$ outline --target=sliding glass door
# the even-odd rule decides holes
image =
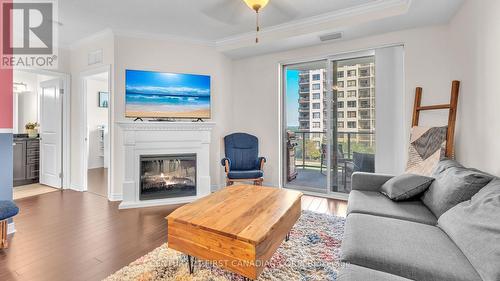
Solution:
[[[284,82],[283,89],[284,108],[283,121],[284,148],[283,155],[285,187],[311,192],[328,194],[335,193],[350,193],[350,177],[354,171],[375,172],[375,63],[374,56],[369,54],[364,56],[328,58],[318,61],[287,65],[283,67]]]

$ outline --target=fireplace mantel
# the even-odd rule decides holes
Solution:
[[[209,154],[210,150],[211,130],[215,127],[215,123],[211,122],[127,122],[116,122],[123,131],[123,149],[125,153],[123,180],[123,200],[119,206],[120,209],[154,206],[174,204],[187,203],[208,195],[210,191]],[[141,155],[176,154],[182,154],[184,153],[195,153],[197,156],[196,175],[197,173],[197,189],[196,196],[183,197],[149,200],[139,200],[140,170],[140,159]]]

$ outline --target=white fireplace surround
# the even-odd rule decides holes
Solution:
[[[210,191],[209,152],[210,150],[211,130],[215,127],[215,123],[211,122],[116,122],[123,130],[124,142],[123,147],[125,155],[123,187],[123,200],[119,206],[120,209],[144,207],[174,204],[187,203],[208,195]],[[196,154],[197,158],[197,187],[196,196],[183,197],[148,200],[139,200],[140,186],[140,155],[158,155],[160,154]]]

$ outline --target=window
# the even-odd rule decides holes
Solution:
[[[321,80],[320,79],[320,74],[313,74],[312,76],[312,80],[315,81]]]
[[[344,118],[344,112],[342,111],[338,111],[337,117],[340,118]]]
[[[344,98],[344,91],[339,91],[337,92],[338,98]]]
[[[315,139],[320,138],[322,137],[321,133],[312,133],[312,138],[317,138]]]
[[[370,97],[370,94],[369,89],[360,89],[359,92],[359,97],[362,98],[366,98]]]
[[[317,100],[320,99],[320,93],[313,93],[313,100]]]
[[[348,128],[356,128],[357,126],[356,121],[351,121],[347,122],[347,124]]]
[[[343,78],[344,76],[344,71],[339,71],[337,75],[338,78]]]
[[[351,90],[347,92],[347,97],[356,97],[356,91],[355,90]]]
[[[370,108],[370,104],[369,100],[360,100],[360,107],[363,108]]]
[[[356,80],[350,80],[347,82],[347,86],[350,87],[355,87],[357,85]]]
[[[344,108],[344,102],[343,101],[339,101],[338,104],[338,108]]]
[[[360,79],[360,87],[370,87],[370,80],[368,79]]]
[[[319,122],[314,122],[312,124],[314,129],[315,128],[320,128],[321,127],[321,123]]]
[[[356,107],[357,103],[356,101],[348,101],[347,103],[347,107],[354,108]]]
[[[350,118],[356,118],[357,114],[357,112],[355,111],[348,111],[347,113],[347,117]]]
[[[320,119],[320,112],[314,112],[313,115],[313,119]]]
[[[339,88],[343,88],[344,86],[344,82],[343,81],[339,81],[338,80],[337,85]]]
[[[338,122],[337,125],[338,128],[344,128],[344,122]]]
[[[313,103],[312,106],[313,109],[320,109],[321,104],[319,103]]]
[[[320,84],[318,83],[314,84],[312,86],[313,91],[314,90],[320,90]]]
[[[356,70],[350,70],[347,72],[347,76],[349,77],[356,76]]]

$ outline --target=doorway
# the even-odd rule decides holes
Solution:
[[[111,140],[110,135],[111,122],[110,103],[111,99],[110,94],[110,71],[107,66],[102,68],[97,68],[87,72],[82,75],[82,83],[84,122],[84,139],[85,143],[84,162],[83,168],[84,172],[84,190],[91,193],[107,198],[109,197],[110,177]]]
[[[13,106],[14,134],[13,148],[14,154],[14,165],[13,199],[18,199],[46,193],[56,191],[67,185],[63,175],[64,166],[68,164],[65,159],[68,148],[63,145],[63,141],[66,137],[64,129],[65,124],[64,107],[66,101],[64,94],[67,83],[67,75],[45,71],[25,70],[14,70]]]
[[[284,149],[283,153],[284,172],[283,181],[286,188],[298,189],[308,193],[333,195],[344,199],[351,189],[350,175],[355,171],[375,172],[375,57],[373,51],[327,58],[320,60],[283,65],[283,86],[283,133]]]

